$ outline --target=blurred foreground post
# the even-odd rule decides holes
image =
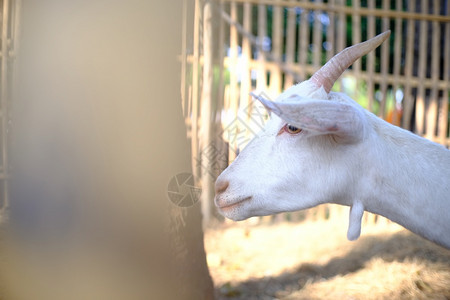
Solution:
[[[213,288],[206,264],[199,203],[187,208],[180,208],[168,201],[167,193],[169,180],[181,172],[190,172],[190,155],[182,115],[179,87],[180,81],[180,64],[176,59],[181,47],[181,1],[126,1],[92,0],[71,1],[51,0],[32,1],[24,0],[22,4],[22,33],[16,97],[13,102],[13,177],[11,183],[11,222],[5,235],[0,237],[0,299],[212,299]]]

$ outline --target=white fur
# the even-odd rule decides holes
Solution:
[[[285,91],[273,103],[263,102],[272,112],[262,134],[258,135],[239,155],[236,160],[217,178],[215,204],[226,218],[241,220],[251,217],[305,209],[325,203],[336,203],[352,207],[348,233],[348,239],[356,239],[360,236],[361,218],[364,210],[382,215],[420,235],[450,249],[450,151],[441,146],[388,123],[364,109],[343,93],[327,93],[308,80]],[[298,134],[292,136],[286,132],[279,134],[280,130],[287,122],[304,130]],[[327,107],[330,102],[341,104]]]

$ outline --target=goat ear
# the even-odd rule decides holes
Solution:
[[[273,102],[263,99],[259,99],[266,108],[274,113],[288,123],[316,135],[333,135],[336,141],[343,143],[349,143],[356,142],[362,139],[364,134],[364,117],[361,111],[351,105],[343,103],[327,100],[317,100],[305,98],[297,96],[295,102]]]

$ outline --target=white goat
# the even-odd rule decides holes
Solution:
[[[262,133],[251,141],[235,160],[217,179],[215,203],[221,213],[226,217],[237,221],[251,217],[309,208],[325,203],[334,203],[351,206],[347,238],[352,241],[360,236],[362,216],[365,210],[384,216],[418,234],[445,247],[450,248],[450,151],[441,146],[388,123],[364,109],[343,93],[330,92],[335,81],[354,61],[380,45],[390,35],[389,30],[365,42],[345,49],[334,57],[308,80],[285,90],[274,103],[256,96],[272,114]]]

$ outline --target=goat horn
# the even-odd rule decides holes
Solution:
[[[388,38],[390,34],[390,30],[389,30],[366,41],[344,49],[332,58],[313,75],[310,79],[313,83],[319,87],[323,86],[326,92],[329,93],[336,80],[340,77],[343,72],[359,58],[365,55],[377,47]]]

